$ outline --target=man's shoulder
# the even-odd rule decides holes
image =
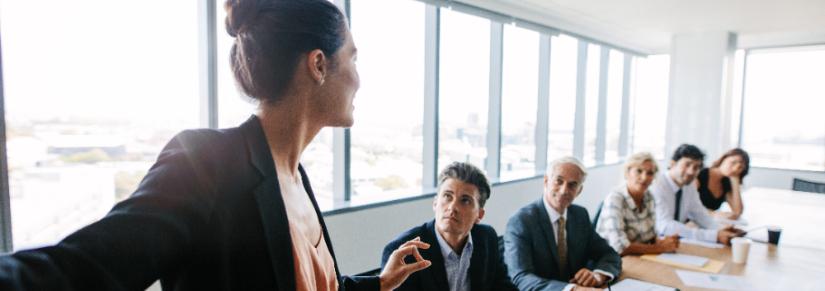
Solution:
[[[581,218],[583,217],[588,219],[589,221],[589,215],[587,209],[579,205],[573,204],[572,204],[567,209],[568,213],[567,215],[569,216],[568,221],[573,220],[569,218]]]
[[[651,184],[648,189],[654,198],[659,199],[665,196],[670,191],[670,187],[665,179],[670,179],[665,175],[658,175]]]
[[[475,240],[477,236],[479,239],[483,239],[496,238],[497,240],[498,235],[494,228],[490,225],[482,224],[478,224],[474,225],[471,231],[472,235]]]
[[[506,233],[514,232],[522,232],[535,227],[539,223],[541,215],[546,215],[546,211],[543,211],[543,207],[541,200],[537,200],[525,205],[513,214],[508,221]]]
[[[537,201],[533,201],[526,205],[520,208],[513,216],[514,218],[516,217],[523,218],[532,216],[536,215],[540,212],[540,208],[543,207],[541,200],[535,200]]]

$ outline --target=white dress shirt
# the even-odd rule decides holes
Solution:
[[[559,225],[558,222],[559,218],[564,218],[566,222],[570,220],[567,219],[567,209],[564,209],[564,212],[560,214],[553,208],[551,207],[545,199],[542,199],[544,205],[549,216],[552,226],[554,238],[558,246],[558,229]],[[611,273],[598,269],[597,269],[592,272],[598,273],[607,278],[608,281],[612,281],[613,277]],[[571,284],[566,285],[562,291],[569,291],[573,289],[576,285],[571,283]],[[573,273],[570,275],[574,275],[578,270],[569,270]],[[570,245],[568,242],[568,246]]]
[[[670,235],[677,234],[681,237],[692,239],[696,239],[708,242],[717,242],[718,225],[701,202],[697,188],[693,184],[689,184],[679,187],[668,174],[668,171],[664,171],[658,175],[651,185],[649,189],[654,198],[656,207],[656,228],[659,235]],[[680,188],[682,190],[682,194],[679,213],[679,217],[674,221],[674,217],[676,206],[676,194]],[[689,219],[702,228],[694,228],[684,225]]]

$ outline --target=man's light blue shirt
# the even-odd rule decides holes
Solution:
[[[440,247],[441,253],[444,260],[444,265],[450,290],[453,291],[470,291],[470,282],[468,273],[473,250],[472,236],[469,234],[461,255],[456,254],[446,241],[445,241],[437,230],[435,230],[437,240]]]

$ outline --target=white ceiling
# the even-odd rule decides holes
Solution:
[[[674,34],[685,34],[726,31],[738,34],[738,47],[757,47],[825,43],[825,0],[459,0],[467,3],[544,24],[577,34],[582,35],[646,53],[668,53],[670,40]]]

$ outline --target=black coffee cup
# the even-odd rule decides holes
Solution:
[[[778,245],[782,229],[781,227],[777,226],[772,226],[767,228],[768,234],[768,242],[771,244]]]

